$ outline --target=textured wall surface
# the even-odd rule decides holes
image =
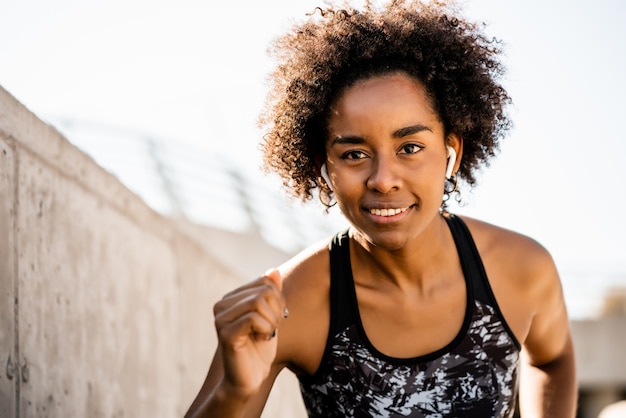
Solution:
[[[212,306],[225,292],[248,279],[212,254],[210,230],[199,240],[175,222],[154,212],[115,178],[67,141],[54,129],[39,120],[0,87],[0,417],[180,417],[194,398],[205,376],[216,342],[213,327]],[[280,381],[263,415],[270,417],[291,417],[304,416],[294,377],[284,376]],[[275,253],[273,263],[279,262]]]
[[[15,164],[13,150],[9,147],[9,143],[0,136],[0,417],[13,417],[16,411],[17,377],[16,323],[14,314],[16,306],[16,267],[15,256],[17,245],[15,238],[15,201],[11,198],[15,193]]]

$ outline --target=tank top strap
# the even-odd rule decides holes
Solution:
[[[330,260],[330,323],[329,336],[333,336],[344,329],[349,325],[354,323],[354,308],[351,304],[353,291],[351,287],[353,284],[348,280],[352,277],[350,261],[349,236],[348,229],[335,235],[329,244]]]
[[[473,293],[475,300],[494,306],[495,304],[495,298],[492,293],[489,285],[485,269],[473,239],[464,221],[459,217],[453,214],[450,214],[444,217],[448,224],[455,242],[463,271],[466,276],[466,282],[472,286]]]
[[[502,322],[503,325],[519,350],[521,346],[508,325],[500,309],[490,284],[481,258],[472,236],[465,222],[459,217],[453,214],[449,214],[444,217],[448,224],[455,242],[463,270],[466,277],[466,282],[472,288],[474,299],[492,307]]]

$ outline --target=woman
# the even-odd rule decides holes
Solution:
[[[364,9],[320,9],[277,41],[275,50],[280,62],[273,75],[273,87],[262,122],[268,127],[264,145],[266,167],[279,173],[294,196],[310,199],[316,191],[327,206],[336,203],[352,226],[329,242],[318,243],[278,268],[225,296],[214,308],[219,345],[205,382],[187,417],[259,417],[276,375],[286,366],[299,377],[306,408],[311,417],[512,417],[519,387],[521,416],[574,417],[576,398],[574,359],[566,311],[557,271],[547,250],[525,236],[473,219],[448,214],[444,201],[457,190],[459,178],[473,186],[476,171],[488,162],[509,125],[504,108],[510,99],[496,80],[502,72],[497,44],[441,3],[426,5],[408,0],[391,2],[381,10],[367,4]]]

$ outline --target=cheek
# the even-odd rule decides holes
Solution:
[[[365,190],[365,187],[359,183],[347,181],[335,180],[335,188],[334,192],[335,198],[338,203],[340,207],[347,206],[355,203],[359,201]]]
[[[420,183],[421,187],[435,193],[443,192],[445,181],[445,165],[438,162],[430,162],[425,164],[414,170],[412,174],[416,180],[416,183]]]
[[[335,189],[334,190],[334,197],[340,210],[345,214],[354,213],[358,211],[363,197],[367,192],[364,180],[357,179],[351,176],[349,178],[338,176],[334,180]]]

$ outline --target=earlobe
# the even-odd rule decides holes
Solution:
[[[454,148],[450,146],[447,146],[448,154],[448,161],[446,169],[445,177],[449,179],[452,177],[453,171],[456,161],[457,156],[456,152]]]

